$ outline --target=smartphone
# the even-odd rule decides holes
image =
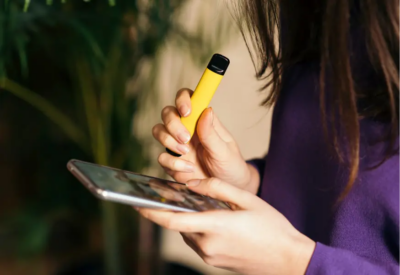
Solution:
[[[78,160],[70,160],[67,165],[68,170],[95,196],[100,199],[141,207],[160,209],[185,212],[196,212],[219,209],[222,210],[230,210],[229,204],[196,193],[188,189],[185,184],[153,177],[143,175],[118,169]]]

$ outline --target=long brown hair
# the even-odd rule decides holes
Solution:
[[[239,12],[237,17],[239,25],[255,65],[257,78],[266,81],[262,89],[270,88],[270,93],[262,104],[269,105],[275,103],[280,93],[283,70],[299,62],[313,59],[320,62],[320,106],[326,137],[328,132],[332,134],[332,144],[337,156],[349,165],[349,176],[348,183],[342,194],[341,199],[349,192],[357,176],[359,168],[360,136],[359,120],[363,117],[389,119],[391,127],[385,138],[391,141],[385,158],[392,153],[398,136],[399,64],[399,5],[398,0],[278,0],[241,0],[234,3]],[[373,89],[356,87],[355,82],[355,69],[350,61],[352,56],[349,47],[352,42],[350,30],[355,23],[362,32],[362,39],[367,52],[367,58],[379,83]],[[326,73],[329,72],[333,93],[325,93]],[[370,103],[366,109],[358,108],[359,101],[365,99]],[[284,51],[279,42],[284,31]],[[326,108],[326,101],[333,103],[333,108]],[[280,26],[283,21],[285,26]]]

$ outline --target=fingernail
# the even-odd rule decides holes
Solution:
[[[186,185],[189,186],[193,186],[191,187],[195,186],[198,186],[200,184],[201,180],[197,179],[193,180],[188,181]]]
[[[188,162],[185,162],[184,167],[184,169],[188,172],[193,172],[194,170],[194,165]]]
[[[189,151],[189,147],[186,145],[178,144],[176,147],[179,152],[183,154],[187,154]]]
[[[190,109],[187,105],[182,105],[184,106],[181,106],[179,110],[181,115],[184,117],[186,117],[190,114],[191,110]]]
[[[189,142],[190,138],[190,134],[186,132],[184,133],[182,133],[178,134],[178,138],[181,142],[186,144],[187,143]]]

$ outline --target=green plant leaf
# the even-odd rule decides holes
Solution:
[[[84,58],[78,56],[73,59],[75,60],[76,76],[78,80],[78,88],[81,94],[84,106],[86,117],[86,123],[89,130],[90,138],[90,145],[92,150],[92,154],[96,161],[100,161],[100,155],[98,151],[98,144],[99,140],[98,129],[99,125],[98,118],[99,114],[98,105],[98,100],[96,96],[96,92],[92,82],[92,76],[90,72],[90,69]],[[105,161],[102,158],[101,161]],[[105,165],[104,163],[101,164]]]
[[[25,0],[23,10],[25,12],[27,12],[30,4],[30,0]]]
[[[26,44],[26,38],[24,37],[20,37],[20,38],[16,40],[16,45],[19,56],[19,58],[21,66],[21,72],[24,77],[27,77],[29,72],[27,56],[27,53],[25,48]]]
[[[5,90],[16,96],[34,107],[39,111],[43,113],[48,119],[52,121],[72,140],[77,143],[77,145],[81,147],[82,150],[86,151],[86,139],[83,133],[75,124],[70,118],[66,116],[60,111],[51,103],[46,99],[37,94],[30,90],[7,78],[3,77],[4,78],[0,78],[0,88]]]

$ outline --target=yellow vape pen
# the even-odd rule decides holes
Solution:
[[[214,54],[210,61],[201,78],[191,98],[191,103],[192,107],[190,115],[187,117],[181,117],[181,121],[187,129],[192,137],[195,132],[198,119],[199,119],[202,113],[208,106],[222,79],[230,63],[229,59],[222,55],[218,54]],[[167,152],[174,156],[182,156],[172,151],[167,148]]]

